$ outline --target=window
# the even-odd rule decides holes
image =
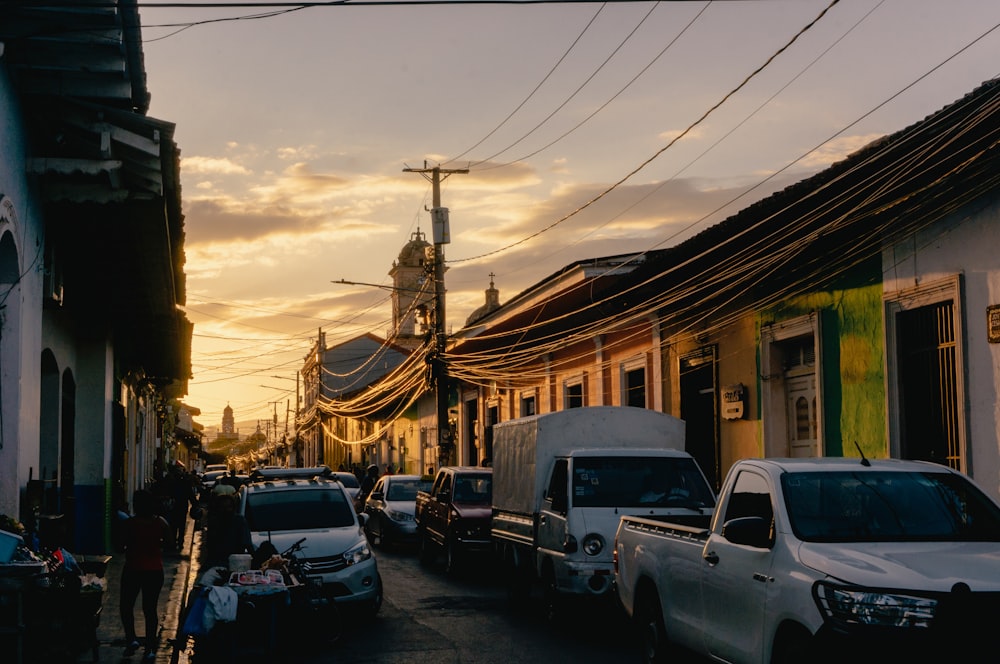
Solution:
[[[567,482],[568,476],[568,461],[565,459],[558,459],[554,464],[546,496],[546,500],[548,500],[552,509],[559,512],[564,512],[568,506]]]
[[[430,482],[416,479],[411,479],[403,480],[395,479],[390,482],[386,499],[393,501],[415,501],[418,490],[426,490]]]
[[[455,482],[455,489],[452,502],[472,504],[482,504],[489,505],[492,499],[491,486],[492,475],[488,474],[478,475],[462,475],[458,476]]]
[[[992,542],[1000,541],[1000,510],[976,488],[961,476],[949,473],[882,471],[847,472],[789,472],[782,476],[784,498],[793,530],[801,540],[827,542],[944,541],[969,541]]]
[[[626,370],[624,374],[624,405],[643,408],[647,407],[646,398],[646,390],[645,379],[646,373],[644,365],[636,368]]]
[[[773,517],[773,511],[769,487],[763,477],[752,472],[742,471],[737,478],[727,505],[725,521],[729,521],[736,518],[751,517],[760,517],[771,523]]]
[[[604,457],[578,457],[573,460],[572,499],[574,507],[636,507],[665,506],[694,508],[714,507],[715,500],[700,470],[691,457],[640,457],[608,456]]]
[[[349,526],[355,523],[354,510],[343,490],[315,488],[302,490],[263,491],[255,492],[247,496],[245,515],[251,530],[255,532],[290,530],[301,530],[342,527]]]
[[[530,396],[522,397],[521,401],[520,414],[521,417],[531,416],[536,414],[536,400],[534,395]]]
[[[566,385],[565,392],[565,408],[578,408],[584,406],[583,387],[583,381]]]

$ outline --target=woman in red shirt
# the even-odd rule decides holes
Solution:
[[[142,608],[145,626],[145,647],[144,660],[151,661],[155,658],[158,623],[158,598],[164,582],[163,560],[162,553],[164,545],[170,541],[170,526],[164,518],[156,513],[156,500],[152,493],[146,490],[137,490],[133,496],[134,515],[125,522],[124,531],[125,560],[120,583],[120,613],[127,640],[126,655],[130,655],[138,649],[140,644],[136,635],[134,609],[138,595],[142,594]]]

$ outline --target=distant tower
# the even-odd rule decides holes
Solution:
[[[409,241],[402,249],[388,274],[393,278],[392,300],[393,304],[393,329],[397,331],[397,343],[406,346],[417,343],[424,333],[425,311],[429,315],[433,308],[435,290],[433,282],[432,258],[429,254],[433,247],[418,228]]]
[[[239,439],[238,433],[235,428],[233,409],[228,405],[224,408],[221,429],[217,432],[216,441],[235,441]]]
[[[500,307],[499,291],[495,288],[494,281],[495,274],[490,272],[490,283],[489,288],[485,290],[485,301],[484,305],[476,309],[467,319],[465,324],[466,328]]]
[[[222,434],[231,434],[235,433],[235,427],[233,411],[231,407],[227,404],[223,412],[222,425]]]

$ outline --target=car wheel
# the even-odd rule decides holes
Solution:
[[[381,608],[384,600],[384,590],[380,573],[377,576],[377,592],[375,598],[369,601],[366,610],[367,617],[371,618],[377,615]]]
[[[454,538],[449,538],[446,547],[446,572],[452,574],[456,573],[459,569],[462,557],[460,548]]]
[[[636,623],[640,632],[640,640],[642,647],[642,661],[648,664],[661,664],[670,660],[670,646],[662,616],[660,603],[654,591],[650,591],[643,594],[639,600],[636,613]]]
[[[378,545],[383,548],[384,548],[390,545],[390,541],[386,534],[387,531],[384,519],[386,518],[383,513],[379,515]]]
[[[511,547],[506,547],[502,554],[503,566],[505,573],[505,584],[507,588],[507,598],[511,603],[518,604],[527,600],[531,592],[532,572],[520,559],[516,551]]]
[[[543,575],[543,607],[545,620],[550,623],[556,622],[561,612],[561,596],[558,588],[554,570],[551,565],[548,565]]]
[[[822,652],[818,652],[808,631],[800,627],[790,627],[782,630],[776,640],[772,660],[776,664],[792,664],[803,661],[811,661],[820,664],[830,660],[826,658]]]
[[[419,560],[422,565],[429,565],[433,563],[436,557],[436,553],[434,546],[426,532],[422,532],[420,536],[419,551]]]

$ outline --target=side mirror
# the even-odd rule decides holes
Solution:
[[[732,543],[764,549],[770,548],[772,544],[771,529],[771,522],[761,517],[741,517],[725,522],[722,529],[722,536]]]
[[[369,497],[373,500],[383,500],[384,496],[383,492],[379,491],[376,491],[371,493]]]

